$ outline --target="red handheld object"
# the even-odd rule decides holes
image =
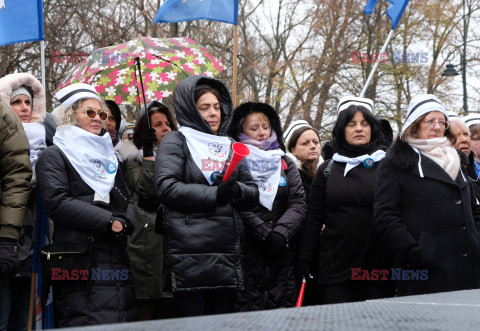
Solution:
[[[227,181],[239,163],[242,159],[250,154],[250,150],[249,149],[244,143],[235,142],[232,147],[233,151],[233,155],[229,165],[223,178],[223,182]]]
[[[306,282],[306,280],[304,276],[302,283],[298,298],[295,306],[296,308],[301,307],[302,307],[304,295],[305,288]]]

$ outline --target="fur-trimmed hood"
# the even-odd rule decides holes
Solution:
[[[410,171],[418,166],[418,155],[412,148],[408,143],[404,142],[398,137],[388,150],[384,159],[392,161],[394,166],[399,170],[404,171]],[[470,163],[469,162],[467,156],[461,151],[457,150],[460,160],[461,165],[466,166]]]
[[[275,132],[277,136],[277,140],[280,148],[284,151],[286,151],[283,138],[283,132],[279,116],[273,107],[265,103],[257,102],[248,102],[242,104],[235,109],[233,116],[232,122],[229,129],[228,134],[231,138],[238,139],[238,135],[243,131],[243,123],[246,117],[250,114],[254,112],[260,112],[266,115],[270,122],[272,128]]]
[[[13,91],[23,85],[29,87],[33,92],[33,105],[30,123],[43,123],[46,115],[46,102],[44,89],[40,82],[32,75],[28,73],[16,73],[7,75],[0,79],[0,98],[9,105],[11,97]]]

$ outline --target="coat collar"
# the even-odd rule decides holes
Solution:
[[[397,138],[393,145],[388,150],[385,158],[393,162],[393,164],[398,170],[410,172],[420,177],[418,166],[419,156],[410,146],[409,144],[402,141],[401,139]],[[467,185],[466,179],[467,177],[464,173],[464,166],[468,165],[468,160],[466,156],[463,152],[457,150],[460,160],[461,165],[459,173],[454,182],[452,179],[439,165],[429,158],[425,156],[422,156],[421,161],[421,165],[424,177],[430,178],[450,184],[455,184],[461,189]]]

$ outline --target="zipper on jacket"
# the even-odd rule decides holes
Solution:
[[[49,252],[41,251],[41,254],[46,255],[47,255],[47,260],[50,260],[52,254],[53,256],[57,255],[61,255],[59,257],[59,259],[61,259],[63,254],[81,254],[85,252]]]
[[[132,240],[131,243],[132,245],[135,244],[138,239],[148,227],[149,223],[147,222],[140,230],[137,234]]]

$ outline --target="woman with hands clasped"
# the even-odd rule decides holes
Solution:
[[[55,144],[42,152],[37,163],[38,187],[48,214],[54,224],[53,246],[50,247],[47,263],[52,260],[50,256],[62,256],[62,262],[71,257],[71,270],[66,270],[66,280],[60,280],[53,269],[43,271],[52,279],[54,314],[57,327],[66,327],[134,321],[136,317],[135,296],[127,251],[127,235],[133,232],[134,206],[122,175],[118,170],[118,161],[115,155],[111,138],[103,129],[108,116],[104,102],[99,97],[93,87],[86,84],[79,83],[68,86],[57,92],[56,96],[62,104],[56,111],[57,130],[53,140]],[[74,275],[72,270],[85,268],[88,272],[80,277]]]
[[[245,288],[237,294],[236,309],[241,311],[271,309],[282,307],[292,307],[295,303],[297,292],[294,271],[294,259],[297,246],[297,236],[305,216],[306,202],[302,180],[294,162],[286,156],[280,119],[275,110],[269,104],[249,102],[236,107],[229,135],[247,145],[250,150],[250,155],[246,157],[248,168],[259,188],[260,202],[248,210],[241,213],[246,229],[245,253],[242,263],[244,271]]]

